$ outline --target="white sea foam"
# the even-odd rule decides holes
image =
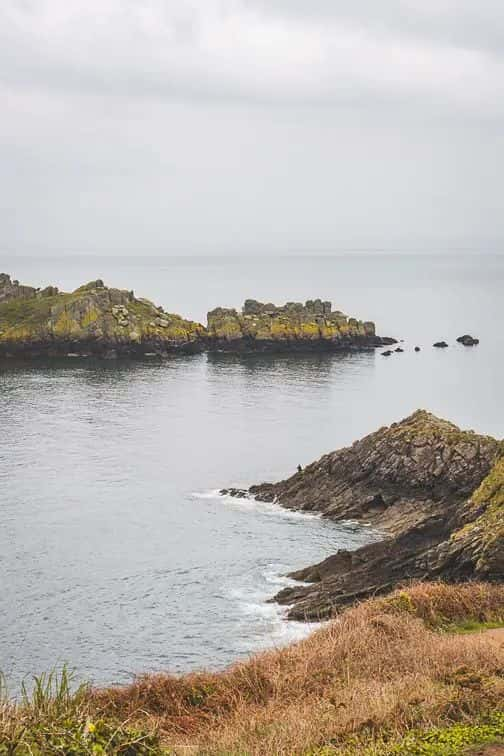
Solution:
[[[289,567],[271,564],[259,571],[243,584],[239,586],[234,586],[230,589],[229,593],[235,600],[243,618],[243,647],[249,647],[252,640],[254,650],[281,646],[305,638],[318,627],[320,623],[306,623],[288,620],[287,615],[290,607],[268,602],[277,591],[285,587],[304,584],[286,577],[285,572]]]
[[[213,500],[217,500],[226,505],[238,509],[251,511],[252,510],[268,515],[286,517],[290,519],[321,519],[323,514],[319,513],[288,509],[275,502],[265,502],[257,500],[255,497],[249,494],[239,497],[232,496],[228,494],[222,494],[219,489],[202,492],[193,492],[192,496],[198,499]]]

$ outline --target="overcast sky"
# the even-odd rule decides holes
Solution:
[[[504,14],[501,0],[157,0],[2,0],[0,7],[0,250],[11,253],[215,253],[328,252],[345,248],[436,249],[457,247],[501,251],[504,238],[503,190],[504,154]]]

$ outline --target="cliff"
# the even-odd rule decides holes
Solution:
[[[174,352],[271,350],[370,348],[394,341],[376,336],[374,324],[361,322],[332,311],[331,303],[318,300],[304,304],[289,303],[283,307],[261,304],[252,300],[246,300],[241,315],[234,310],[218,308],[208,314],[208,328],[165,311],[148,300],[135,297],[133,292],[108,287],[100,280],[93,281],[69,293],[60,292],[56,287],[50,286],[42,290],[29,286],[23,286],[6,274],[0,274],[0,358],[14,356],[84,356],[93,355],[102,357],[164,355]]]
[[[234,309],[218,308],[208,313],[208,335],[214,348],[225,350],[259,351],[304,348],[309,349],[362,348],[380,346],[387,343],[395,343],[393,339],[386,339],[376,336],[374,323],[361,321],[348,317],[339,311],[333,311],[331,302],[324,302],[318,299],[303,304],[290,302],[280,307],[270,303],[265,304],[252,300],[246,300],[240,313]]]
[[[458,581],[470,579],[502,580],[504,576],[504,444],[492,438],[465,431],[424,411],[418,411],[401,422],[375,432],[347,448],[326,455],[289,479],[276,484],[253,486],[248,493],[260,500],[274,501],[288,508],[316,511],[336,521],[351,520],[370,523],[387,534],[384,539],[352,551],[341,550],[319,564],[296,572],[291,577],[312,584],[284,589],[276,598],[281,603],[292,605],[289,617],[299,619],[319,619],[360,598],[388,591],[410,578]]]
[[[61,293],[54,286],[41,290],[21,285],[3,273],[0,277],[0,356],[37,355],[55,356],[72,354],[114,357],[120,354],[139,355],[151,353],[167,353],[181,351],[196,351],[202,348],[205,329],[200,325],[164,311],[147,300],[136,298],[133,292],[106,287],[101,279],[91,282],[70,293]]]

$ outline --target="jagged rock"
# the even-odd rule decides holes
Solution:
[[[457,338],[457,342],[462,344],[465,346],[473,346],[479,344],[479,339],[475,338],[468,334],[466,334],[462,336]]]
[[[4,273],[0,273],[0,304],[22,299],[30,299],[36,296],[37,291],[34,287],[20,285],[18,280],[12,281],[9,275]]]
[[[308,300],[305,304],[290,302],[281,307],[248,299],[244,303],[241,313],[234,309],[217,308],[208,313],[208,337],[211,348],[226,350],[242,350],[315,349],[366,348],[379,346],[385,343],[397,343],[392,339],[385,340],[376,335],[374,323],[359,321],[353,318],[349,318],[339,311],[333,311],[331,302],[317,300]]]
[[[350,520],[369,523],[388,534],[386,538],[351,552],[344,550],[318,564],[292,574],[295,579],[311,581],[313,585],[287,588],[276,597],[280,603],[292,605],[289,616],[296,619],[316,619],[327,616],[334,610],[365,596],[386,591],[410,578],[461,580],[472,578],[504,579],[504,443],[457,427],[424,411],[418,411],[401,422],[373,433],[349,447],[326,455],[285,481],[251,487],[248,493],[259,500],[277,503],[287,508],[321,512],[326,517],[339,521]]]
[[[437,348],[447,348],[448,346],[448,344],[444,341],[434,342],[433,346]]]

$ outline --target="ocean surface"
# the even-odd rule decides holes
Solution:
[[[379,351],[356,354],[276,356],[201,355],[174,358],[160,364],[78,361],[20,366],[0,364],[0,667],[16,690],[23,677],[67,663],[82,677],[101,684],[129,681],[135,673],[221,667],[258,649],[282,644],[310,632],[308,626],[284,621],[283,610],[266,600],[287,583],[283,573],[319,560],[341,548],[356,547],[373,537],[369,529],[351,524],[334,524],[313,516],[286,512],[275,506],[217,496],[218,488],[283,478],[323,454],[423,407],[468,428],[503,438],[504,329],[502,325],[504,255],[384,255],[377,253],[307,258],[42,258],[0,257],[0,269],[25,283],[70,289],[99,276],[108,284],[131,289],[172,311],[204,322],[207,310],[219,305],[239,307],[247,296],[276,303],[322,297],[350,315],[376,321],[378,334],[404,339],[404,354],[383,358]],[[481,338],[479,347],[465,349],[454,340],[466,332]],[[431,345],[444,338],[451,346],[437,351]]]

